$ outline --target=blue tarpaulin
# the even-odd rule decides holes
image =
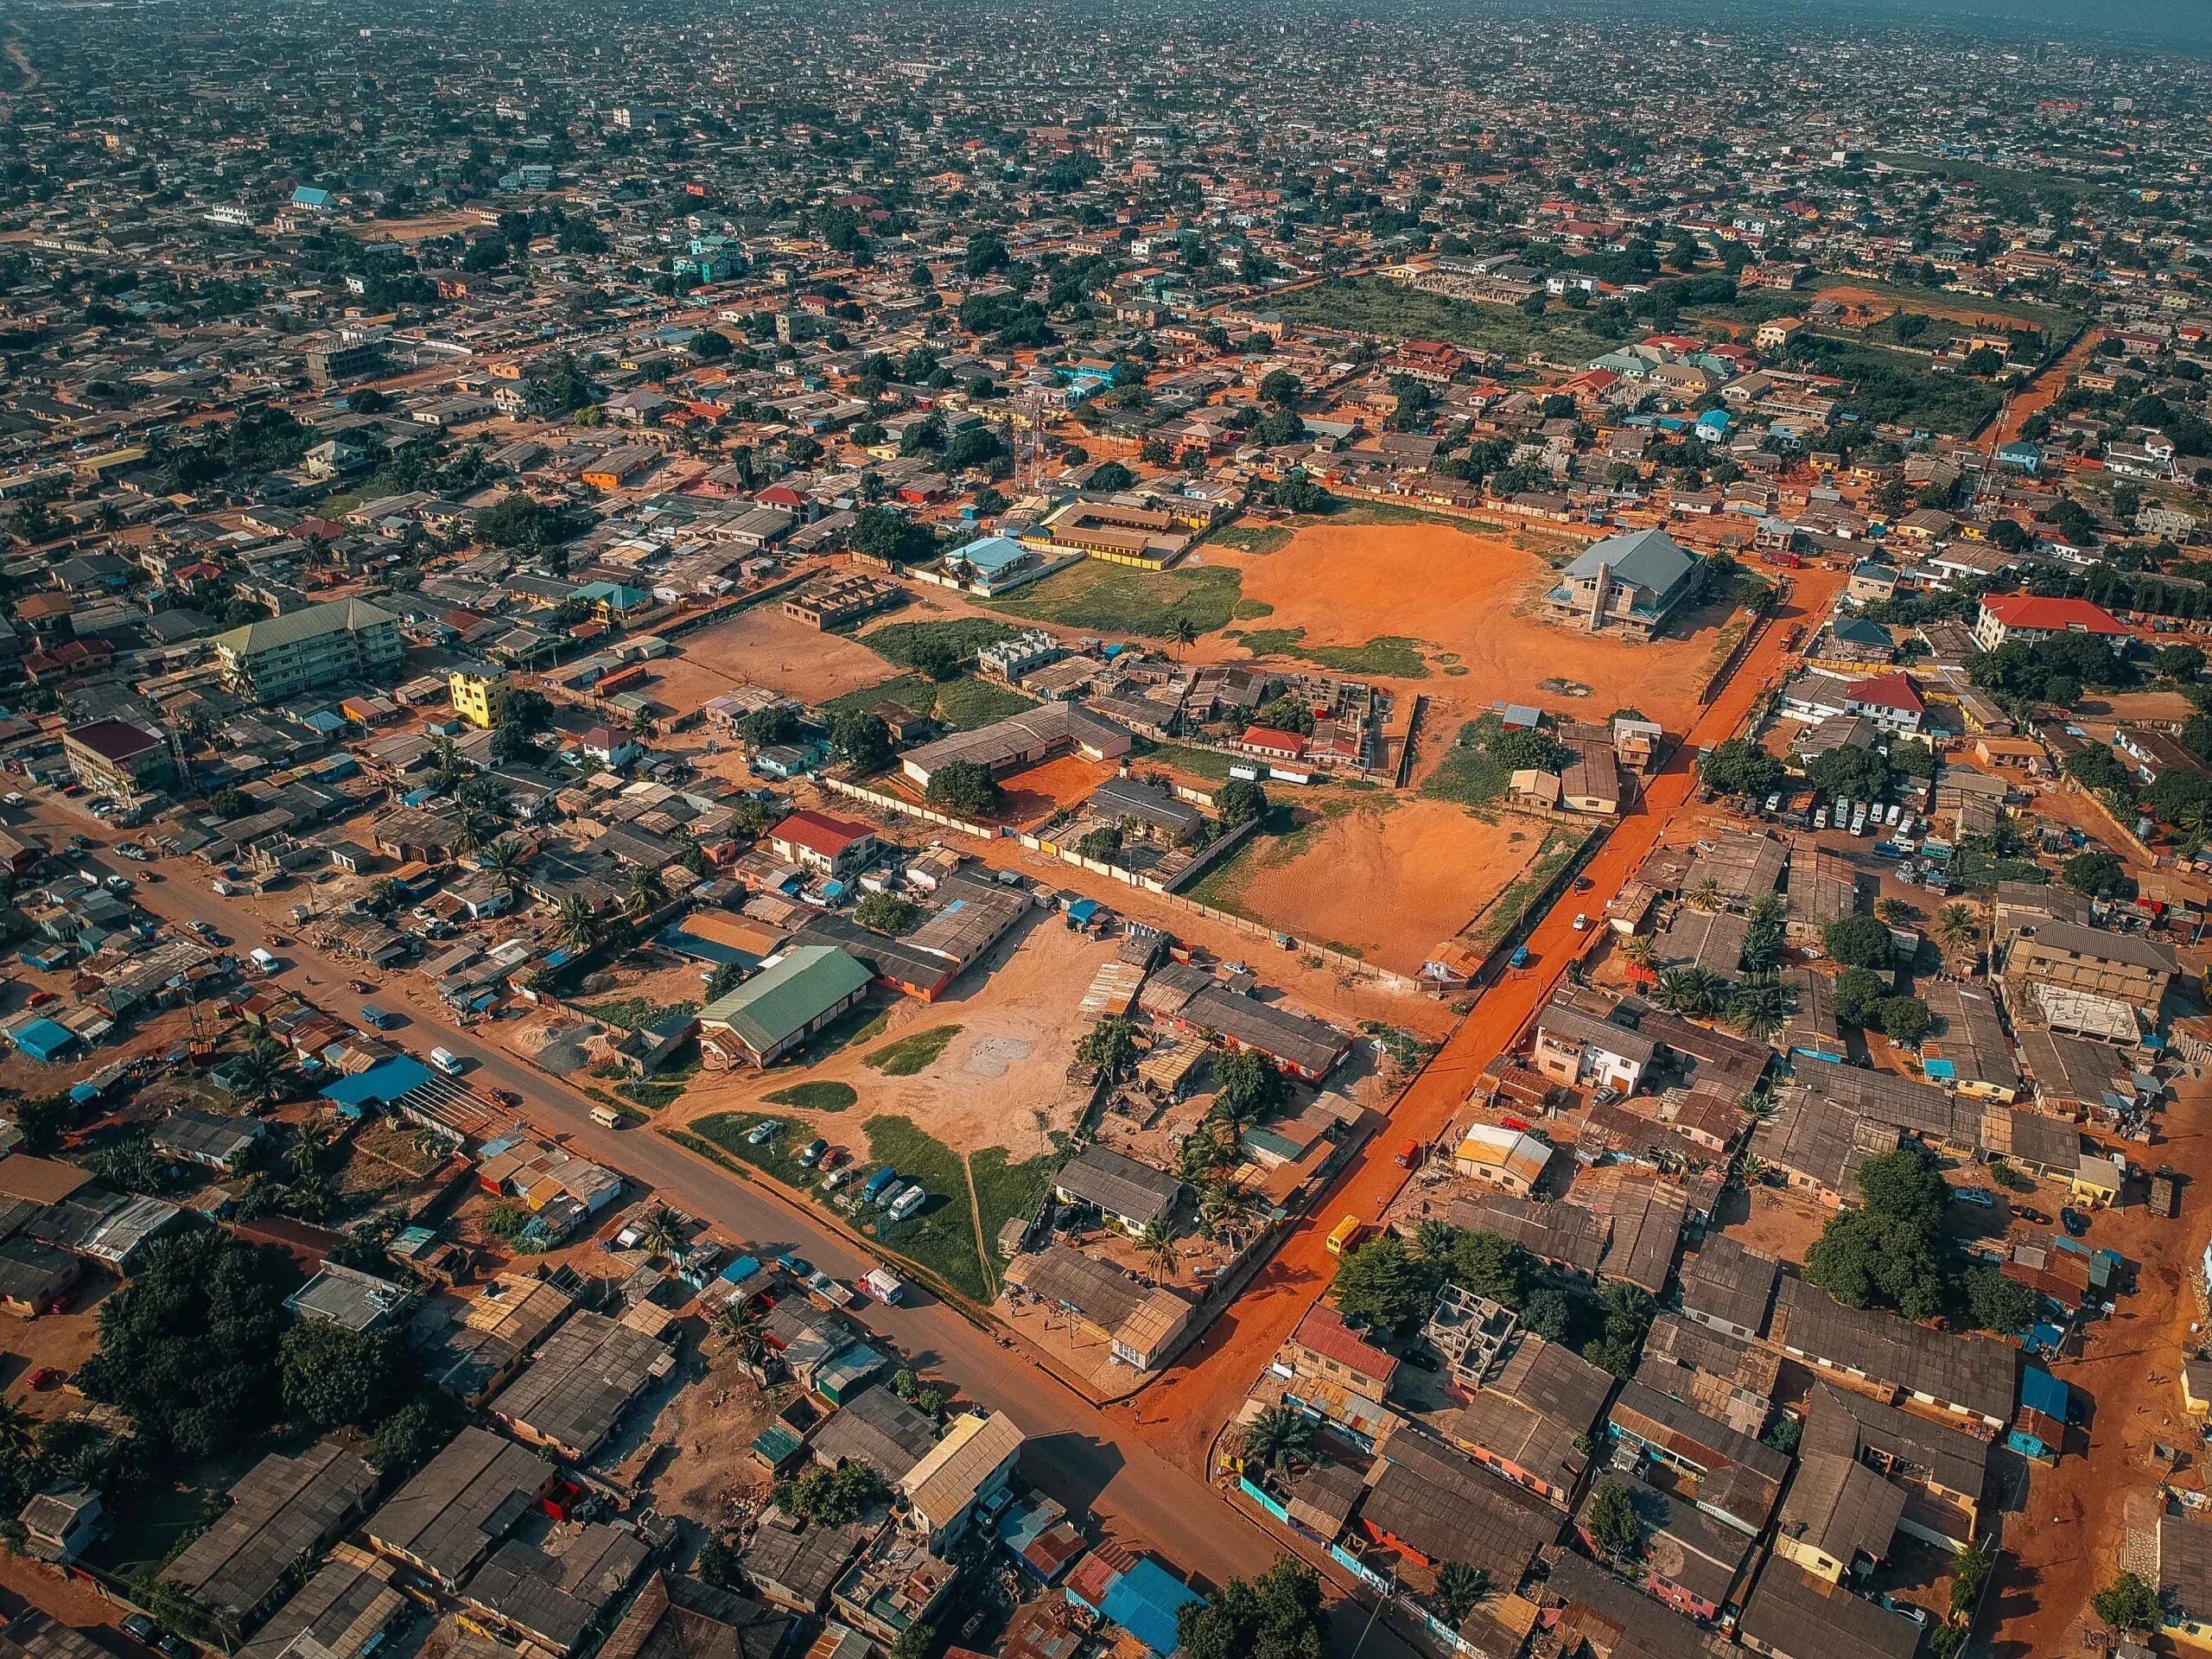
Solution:
[[[79,1040],[73,1033],[53,1020],[41,1018],[15,1032],[14,1041],[18,1049],[35,1061],[48,1064],[60,1057]]]
[[[2024,1368],[2021,1389],[2021,1404],[2062,1424],[2068,1421],[2070,1408],[2070,1391],[2067,1386],[2040,1368],[2031,1366]]]

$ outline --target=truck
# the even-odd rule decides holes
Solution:
[[[862,1202],[872,1205],[879,1199],[898,1178],[898,1173],[893,1166],[886,1165],[873,1176],[862,1188],[860,1196]]]
[[[1422,1161],[1424,1145],[1418,1140],[1408,1140],[1397,1153],[1395,1161],[1398,1166],[1410,1170],[1418,1168]]]
[[[458,1076],[465,1070],[466,1063],[459,1057],[442,1046],[435,1046],[431,1050],[429,1058],[432,1065],[448,1076]]]
[[[380,1030],[388,1029],[396,1023],[396,1016],[374,1004],[364,1002],[360,1009],[361,1018],[374,1029]]]
[[[258,973],[264,976],[271,976],[278,971],[280,965],[279,959],[265,948],[257,947],[249,950],[249,959]]]
[[[868,1292],[887,1306],[899,1306],[904,1294],[905,1287],[902,1281],[887,1268],[878,1267],[868,1272],[861,1282]]]
[[[624,1121],[624,1115],[620,1109],[605,1104],[595,1104],[591,1108],[589,1115],[593,1122],[600,1127],[609,1129],[620,1129]]]

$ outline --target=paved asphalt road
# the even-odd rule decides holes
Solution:
[[[1110,1536],[1158,1549],[1170,1562],[1212,1581],[1265,1570],[1280,1552],[1273,1541],[1193,1472],[1156,1452],[1127,1420],[1115,1421],[948,1306],[917,1290],[906,1307],[868,1306],[867,1322],[897,1344],[916,1370],[939,1374],[971,1401],[1010,1412],[1030,1437],[1023,1469],[1033,1484],[1074,1510],[1091,1510]],[[407,1018],[390,1036],[422,1054],[438,1045],[472,1062],[466,1080],[480,1092],[503,1087],[523,1097],[523,1114],[537,1127],[767,1255],[791,1249],[839,1278],[855,1279],[875,1263],[859,1249],[770,1190],[702,1160],[648,1130],[606,1131],[590,1121],[591,1099],[452,1025],[426,996],[405,995],[410,976],[375,976],[384,985],[365,997],[346,983],[359,970],[315,950],[288,926],[276,981],[348,1020],[368,1001]],[[258,917],[213,893],[207,868],[194,860],[166,859],[144,865],[97,854],[69,861],[73,866],[138,877],[152,868],[164,880],[140,884],[134,896],[147,911],[175,923],[204,920],[221,931],[238,955],[267,941]],[[29,822],[58,848],[73,834],[107,843],[115,833],[58,799],[37,798]]]

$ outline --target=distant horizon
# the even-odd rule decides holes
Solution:
[[[2212,3],[2205,0],[1858,0],[1840,10],[1827,0],[1690,0],[1670,8],[1666,20],[1690,25],[1804,21],[1843,32],[1857,23],[1876,29],[1918,28],[1938,33],[1978,33],[2005,41],[2062,41],[2083,46],[2170,51],[2212,58]],[[1630,10],[1649,21],[1660,21],[1644,6],[1629,0],[1567,0],[1563,10],[1607,12]]]

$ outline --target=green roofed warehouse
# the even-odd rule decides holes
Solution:
[[[789,948],[752,978],[707,1006],[700,1014],[700,1042],[703,1061],[709,1068],[728,1069],[747,1065],[766,1067],[860,1001],[872,980],[868,969],[851,956],[835,947],[799,945]]]

